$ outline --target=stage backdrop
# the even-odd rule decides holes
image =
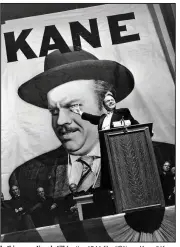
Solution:
[[[31,105],[26,103],[19,98],[17,92],[18,87],[29,79],[43,71],[45,55],[55,49],[59,48],[62,52],[68,46],[79,46],[93,54],[100,59],[114,60],[124,65],[132,71],[135,79],[135,87],[132,93],[123,101],[118,103],[118,107],[128,107],[131,111],[132,115],[141,123],[154,122],[154,132],[153,141],[175,144],[175,89],[173,80],[170,72],[152,19],[147,4],[108,4],[95,7],[45,15],[8,21],[2,27],[1,47],[2,75],[1,87],[2,105],[2,151],[1,156],[2,190],[7,200],[9,196],[8,178],[14,169],[26,161],[39,155],[54,149],[60,145],[51,127],[51,117],[48,111]]]

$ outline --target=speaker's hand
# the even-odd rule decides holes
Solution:
[[[80,108],[79,104],[76,104],[70,107],[70,109],[71,111],[77,114],[82,115],[83,112],[80,110]]]

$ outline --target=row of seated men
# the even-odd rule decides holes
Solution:
[[[21,197],[19,188],[15,185],[11,187],[10,192],[12,199],[9,201],[5,201],[2,192],[1,195],[1,233],[4,233],[29,229],[61,223],[65,223],[70,222],[75,220],[79,220],[77,209],[72,195],[62,198],[53,199],[52,197],[46,195],[43,187],[37,188],[37,196],[33,203],[25,198]],[[161,174],[160,175],[165,201],[166,206],[175,205],[175,167],[171,167],[170,162],[166,161],[163,165]],[[90,213],[89,217],[98,217],[106,215],[115,213],[115,208],[113,203],[107,201],[107,204],[99,207],[99,212],[93,204],[89,209],[87,206],[87,216],[89,211],[93,211],[93,215]],[[101,197],[93,198],[96,202],[102,199],[102,193]]]
[[[162,171],[160,175],[161,182],[164,195],[165,202],[166,206],[170,206],[175,204],[175,167],[171,165],[172,164],[168,161],[165,161],[165,162],[162,167]]]
[[[74,206],[72,197],[65,200],[57,199],[55,200],[51,197],[46,195],[44,190],[45,189],[41,187],[37,188],[37,197],[33,204],[28,200],[20,195],[20,191],[18,187],[14,185],[10,188],[10,193],[12,197],[10,201],[5,201],[2,192],[1,195],[1,232],[2,234],[10,232],[31,229],[60,223],[61,222],[66,222],[76,220],[78,219],[77,209]]]
[[[78,212],[72,194],[64,198],[60,198],[54,199],[46,194],[43,187],[37,187],[37,197],[35,201],[31,202],[26,198],[21,196],[18,186],[15,185],[10,188],[11,200],[5,201],[2,192],[1,195],[1,234],[17,231],[32,229],[34,228],[58,224],[66,223],[79,220]],[[116,213],[114,204],[111,199],[109,203],[107,200],[107,204],[102,207],[101,204],[96,208],[94,204],[88,205],[84,208],[85,210],[86,218],[98,217]],[[99,197],[96,199],[95,197],[95,201],[99,201]]]

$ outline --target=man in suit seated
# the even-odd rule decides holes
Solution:
[[[18,229],[19,230],[35,229],[35,226],[30,215],[29,210],[31,206],[31,204],[24,198],[20,195],[20,191],[18,187],[19,186],[13,185],[10,189],[10,193],[12,197],[10,201],[10,205],[14,212],[15,212],[17,221]]]
[[[173,192],[175,184],[175,181],[171,172],[171,165],[169,161],[165,161],[162,168],[162,172],[160,176],[162,187],[164,195],[165,202],[167,206],[172,204],[171,198],[174,193]]]
[[[37,196],[35,204],[30,210],[32,217],[36,227],[39,227],[46,226],[54,224],[58,224],[58,220],[56,212],[57,206],[57,204],[55,203],[53,198],[46,195],[43,187],[38,187],[37,190]]]
[[[52,127],[62,146],[45,154],[40,155],[16,168],[9,180],[10,185],[16,182],[19,186],[23,194],[27,194],[31,200],[35,199],[37,184],[41,183],[49,195],[56,199],[59,198],[72,197],[74,190],[74,184],[78,183],[77,193],[83,192],[87,193],[100,187],[110,188],[109,183],[103,183],[104,175],[109,177],[109,173],[101,173],[101,166],[102,166],[98,131],[96,126],[90,122],[83,119],[71,110],[75,105],[79,104],[84,112],[90,112],[91,114],[100,116],[104,113],[103,106],[103,100],[106,93],[115,87],[117,94],[117,102],[121,101],[130,94],[134,87],[134,79],[132,73],[125,67],[117,62],[105,60],[99,60],[93,55],[83,50],[77,51],[72,51],[62,54],[57,50],[49,54],[45,59],[45,71],[26,82],[19,88],[18,93],[21,98],[28,103],[45,109],[49,109],[52,117]],[[126,114],[132,116],[127,110],[120,115],[126,118]],[[79,172],[78,168],[83,166],[83,173]]]
[[[73,214],[73,212],[71,212],[70,207],[75,204],[71,202],[69,202],[73,204],[68,205],[69,201],[67,197],[65,201],[65,199],[63,198],[58,198],[54,199],[53,197],[47,195],[43,187],[38,187],[37,190],[37,197],[34,205],[30,210],[32,217],[36,227],[39,227],[68,222],[69,220],[74,218],[76,220],[77,215]]]
[[[1,191],[1,234],[3,234],[17,231],[18,230],[17,225],[17,219],[16,214],[12,208],[11,210],[11,207],[8,200],[7,202],[6,200],[5,202],[3,193]]]

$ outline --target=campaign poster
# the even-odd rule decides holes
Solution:
[[[12,199],[8,189],[13,186],[18,186],[22,195],[27,197],[32,203],[35,199],[37,187],[44,187],[53,198],[67,196],[69,173],[68,167],[71,154],[80,155],[76,150],[80,145],[90,145],[93,150],[98,142],[98,129],[95,125],[77,120],[80,116],[75,115],[75,120],[66,115],[69,105],[64,107],[63,111],[59,109],[57,114],[53,109],[53,117],[50,109],[57,97],[61,97],[62,101],[72,97],[77,93],[77,97],[81,97],[88,106],[89,114],[96,113],[96,105],[91,100],[89,91],[82,82],[67,86],[66,82],[79,80],[84,78],[75,77],[78,72],[72,65],[73,72],[61,72],[62,80],[58,85],[58,73],[60,64],[54,60],[52,53],[58,49],[61,59],[61,66],[68,67],[76,58],[66,57],[66,53],[78,52],[82,50],[88,53],[87,61],[92,61],[92,67],[96,70],[92,60],[105,61],[113,61],[128,69],[133,77],[134,82],[133,86],[126,90],[127,85],[120,80],[121,87],[116,85],[118,89],[116,108],[130,109],[130,113],[140,124],[153,123],[153,133],[152,140],[159,173],[165,161],[171,162],[171,167],[175,167],[175,86],[173,70],[175,62],[174,52],[169,44],[162,45],[162,37],[166,32],[161,30],[161,36],[157,29],[165,25],[159,4],[150,5],[146,4],[103,4],[103,5],[23,18],[6,21],[1,27],[1,144],[1,186],[5,200]],[[107,241],[136,242],[147,238],[147,241],[175,241],[174,226],[172,222],[171,234],[166,237],[166,233],[157,232],[152,237],[149,232],[144,239],[143,234],[129,228],[133,235],[113,235],[107,221],[100,220],[108,233]],[[62,123],[59,125],[74,123],[74,127],[61,131],[69,131],[66,137],[58,138],[59,127],[53,125],[53,118],[60,122],[60,113]],[[56,81],[54,88],[60,85],[64,88],[56,93],[52,89],[44,89],[51,84],[51,80]],[[81,241],[69,239],[61,230],[61,241]],[[68,145],[69,135],[74,137],[74,143]],[[40,94],[41,88],[47,92],[52,91],[47,100],[47,93]],[[87,67],[77,70],[83,74]],[[97,241],[93,236],[89,237],[90,241]],[[94,80],[93,76],[89,76],[88,80]],[[77,58],[77,62],[82,60],[81,56]],[[161,21],[157,26],[156,18]],[[163,220],[163,232],[166,225]],[[51,76],[52,71],[58,72]],[[62,168],[61,163],[68,168]],[[82,240],[88,243],[88,238]],[[109,222],[116,225],[115,221]],[[92,141],[97,139],[97,143]],[[87,156],[87,151],[83,154]],[[26,89],[23,85],[27,85]]]

